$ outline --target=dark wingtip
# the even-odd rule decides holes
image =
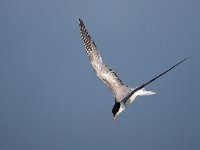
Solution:
[[[84,25],[83,21],[79,18],[79,25],[80,27],[84,27]]]
[[[82,24],[83,24],[82,18],[81,20],[79,17],[79,23]]]

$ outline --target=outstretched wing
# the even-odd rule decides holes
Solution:
[[[190,57],[188,57],[184,59],[179,62],[175,65],[170,68],[157,76],[149,81],[143,84],[135,89],[128,95],[122,100],[125,102],[134,94],[134,93],[143,88],[152,82],[160,77],[168,72],[176,67],[189,58]]]
[[[79,18],[79,23],[80,31],[83,42],[84,45],[88,56],[91,63],[96,73],[96,74],[104,84],[106,84],[111,90],[114,96],[118,99],[118,95],[120,94],[116,94],[119,92],[120,87],[124,86],[122,82],[119,78],[116,73],[105,64],[103,62],[98,49],[97,48],[94,42],[91,38],[82,20],[80,19]]]

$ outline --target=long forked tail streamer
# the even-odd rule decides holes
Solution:
[[[130,94],[126,96],[123,100],[125,102],[136,92],[144,87],[152,82],[160,77],[168,72],[173,69],[177,66],[181,64],[183,62],[189,58],[188,56],[187,58],[186,58],[182,60],[178,63],[167,70],[157,76],[149,81],[145,83],[133,90]]]

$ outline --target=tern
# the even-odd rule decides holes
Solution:
[[[95,43],[90,36],[82,20],[80,18],[79,20],[79,25],[80,29],[81,37],[91,64],[96,74],[100,79],[112,92],[112,93],[115,98],[115,103],[112,110],[113,118],[113,123],[114,123],[117,116],[125,110],[125,108],[135,100],[137,96],[151,95],[156,94],[155,92],[151,91],[146,91],[144,87],[176,67],[186,60],[188,57],[183,59],[179,62],[167,70],[162,73],[158,75],[154,78],[150,80],[135,88],[130,87],[126,85],[122,82],[115,72],[104,63],[102,59],[98,49]]]

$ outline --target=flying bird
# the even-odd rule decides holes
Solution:
[[[137,96],[152,95],[156,93],[152,91],[148,91],[143,88],[163,75],[176,67],[186,60],[188,57],[182,60],[167,70],[157,76],[149,81],[135,88],[130,87],[124,84],[114,71],[105,64],[102,59],[98,49],[95,43],[90,36],[82,20],[80,18],[79,20],[79,24],[81,36],[84,45],[91,64],[96,74],[105,85],[111,90],[113,95],[115,98],[115,103],[112,110],[113,118],[113,123],[119,114],[123,112],[127,106],[133,102]]]

